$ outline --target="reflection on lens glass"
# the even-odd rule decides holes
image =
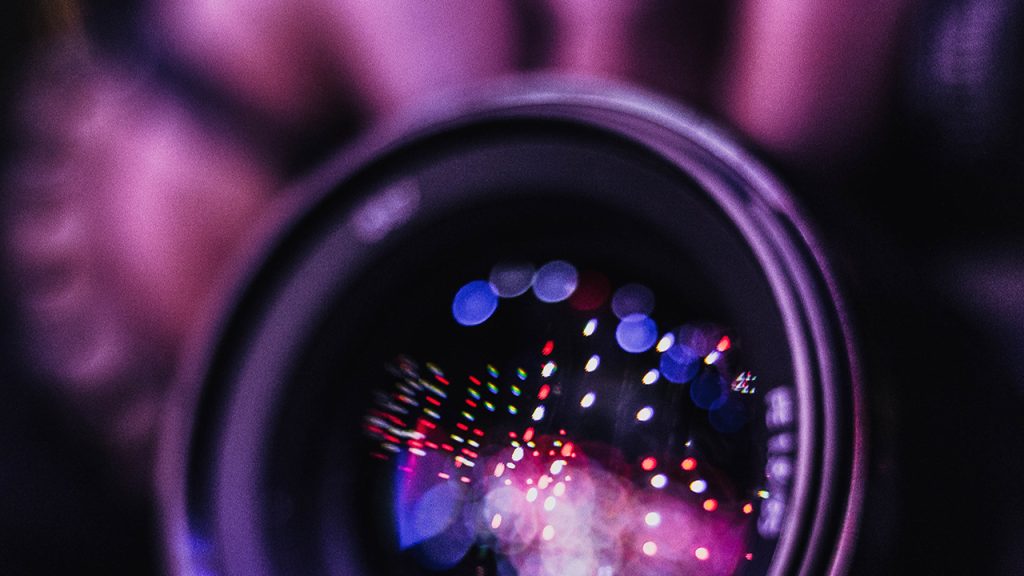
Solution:
[[[400,574],[458,574],[516,576],[724,574],[746,573],[758,547],[757,515],[766,485],[763,440],[754,367],[745,365],[737,336],[721,326],[655,314],[657,292],[628,278],[617,286],[606,273],[578,269],[573,263],[556,259],[538,268],[502,263],[480,278],[467,277],[442,301],[421,304],[451,311],[450,318],[401,343],[375,381],[374,401],[364,420],[367,462],[381,495],[371,506],[386,538],[387,569]]]
[[[623,319],[636,314],[644,315],[648,315],[652,313],[654,306],[654,295],[648,287],[638,284],[630,284],[618,289],[615,293],[612,300],[612,310],[618,318]]]
[[[507,263],[493,267],[489,280],[494,291],[503,298],[510,298],[520,296],[530,289],[534,279],[534,269],[532,265],[524,263]]]
[[[570,297],[576,289],[578,284],[578,273],[572,265],[563,261],[555,261],[544,265],[538,270],[534,283],[534,292],[538,300],[549,303],[559,302]]]
[[[456,294],[452,306],[453,316],[458,323],[468,327],[483,323],[494,313],[498,303],[498,295],[493,290],[491,285],[485,281],[477,280],[464,285]]]
[[[654,321],[645,315],[635,313],[620,321],[616,329],[616,339],[622,349],[627,352],[634,353],[644,352],[653,346],[657,337],[657,327]]]

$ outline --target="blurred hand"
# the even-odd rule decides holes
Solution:
[[[133,71],[131,64],[93,55],[78,43],[53,48],[22,94],[20,152],[8,175],[7,243],[35,361],[128,469],[145,478],[161,399],[186,336],[201,321],[211,296],[260,221],[275,218],[276,196],[288,177],[281,144],[303,140],[337,117],[358,117],[362,126],[382,121],[452,89],[532,69],[630,81],[663,91],[718,117],[778,159],[798,165],[832,165],[856,154],[881,118],[899,30],[910,0],[741,0],[732,4],[706,0],[450,0],[443,2],[372,0],[153,0],[142,26],[150,48],[183,74],[209,87],[242,113],[249,126],[209,120],[209,114]],[[246,138],[247,131],[263,133],[263,139]],[[354,135],[337,134],[335,145]]]

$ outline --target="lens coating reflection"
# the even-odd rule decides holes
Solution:
[[[457,322],[465,326],[473,326],[485,322],[496,310],[498,303],[498,295],[492,288],[491,284],[485,281],[477,280],[469,283],[462,287],[455,295],[452,306],[452,313]]]
[[[576,289],[578,284],[578,272],[572,264],[564,261],[554,261],[546,264],[539,269],[534,280],[534,292],[538,300],[548,303],[560,302],[570,297]]]

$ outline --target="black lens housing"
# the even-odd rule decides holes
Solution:
[[[381,304],[408,273],[431,265],[446,269],[490,253],[532,254],[538,259],[568,255],[660,277],[676,289],[670,274],[658,272],[684,264],[701,280],[690,296],[761,328],[775,347],[763,353],[762,365],[776,364],[795,408],[786,423],[798,437],[792,460],[794,470],[771,562],[748,573],[787,574],[843,573],[848,569],[864,495],[865,420],[851,332],[821,247],[784,188],[725,133],[677,105],[619,87],[570,84],[541,80],[514,84],[433,112],[370,139],[297,187],[310,200],[261,254],[215,327],[200,343],[171,408],[161,456],[161,495],[169,562],[176,573],[251,574],[362,574],[367,562],[359,557],[355,509],[321,495],[352,492],[351,470],[325,468],[323,458],[347,462],[351,451],[330,421],[357,421],[342,409],[366,402],[365,390],[324,390],[324,375],[336,370],[331,343],[358,338],[346,329],[367,324],[360,314]]]

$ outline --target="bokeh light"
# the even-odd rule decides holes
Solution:
[[[649,316],[654,312],[655,298],[653,292],[645,286],[638,284],[628,284],[616,290],[612,298],[612,311],[621,321],[635,315]]]
[[[535,273],[533,265],[526,263],[502,263],[493,267],[489,276],[489,282],[496,295],[505,298],[511,298],[519,296],[529,290],[533,282]]]
[[[660,373],[658,369],[653,368],[645,373],[641,381],[645,385],[651,385],[657,382],[660,377]]]
[[[478,325],[486,321],[496,310],[498,303],[498,299],[490,284],[485,281],[479,280],[470,282],[462,287],[456,294],[452,306],[452,313],[456,321],[465,326],[471,326]]]
[[[578,287],[569,300],[571,306],[576,310],[587,311],[596,310],[606,303],[610,292],[610,284],[608,279],[603,273],[592,271],[583,271],[579,276]]]
[[[570,297],[577,288],[578,276],[576,268],[568,262],[557,260],[546,264],[539,269],[535,276],[533,286],[534,293],[540,301],[548,303],[560,302]]]
[[[587,392],[582,398],[580,402],[580,407],[587,408],[592,407],[596,399],[596,394],[593,392]]]
[[[618,324],[616,331],[616,340],[623,350],[632,353],[640,353],[649,349],[654,345],[657,338],[657,326],[653,319],[642,315],[635,315],[623,320]]]

